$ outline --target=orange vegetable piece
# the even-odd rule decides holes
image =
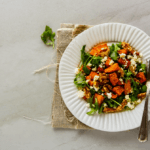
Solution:
[[[120,79],[117,84],[118,85],[124,85],[124,81],[121,82]]]
[[[99,74],[95,72],[91,71],[90,75],[88,75],[92,78],[90,79],[93,80],[95,75],[99,76]]]
[[[112,65],[104,70],[105,73],[111,73],[119,70],[120,68],[118,64],[119,63],[116,63]]]
[[[94,99],[97,98],[98,104],[101,105],[101,104],[104,100],[105,99],[104,96],[100,95],[96,93],[95,92]]]
[[[87,70],[91,70],[92,69],[88,66],[85,66],[89,69]]]
[[[111,58],[109,57],[106,62],[105,65],[107,67],[111,66],[109,64],[111,60]]]
[[[139,52],[135,51],[136,50],[131,50],[130,52],[132,55],[136,52],[136,55],[139,55]]]
[[[118,50],[119,55],[120,54],[125,53],[123,54],[127,54],[129,52],[125,49],[120,49],[122,50]]]
[[[90,80],[92,78],[90,76],[86,76],[86,80]]]
[[[115,99],[116,99],[118,95],[117,94],[113,94],[112,92],[112,97],[110,98]]]
[[[103,43],[105,44],[98,44],[97,46],[93,47],[90,53],[90,54],[94,56],[98,56],[103,50],[103,49],[107,49],[108,48],[107,43]]]
[[[125,95],[129,94],[131,91],[131,83],[129,79],[127,82],[127,83],[124,84],[124,91]]]
[[[116,73],[111,73],[110,75],[109,73],[109,78],[111,83],[112,83],[113,86],[115,86],[118,82],[119,81]]]
[[[138,78],[139,78],[141,83],[147,82],[145,81],[147,80],[144,74],[144,72],[140,72],[135,76]]]
[[[97,71],[101,72],[102,74],[104,71],[104,69],[100,67],[98,67]]]
[[[88,82],[90,86],[93,86],[93,81],[90,81]]]
[[[121,86],[117,86],[113,88],[112,91],[118,95],[120,96],[122,93],[123,91],[124,93],[124,88],[121,87]]]
[[[127,59],[125,59],[119,58],[118,61],[119,64],[124,65],[128,65],[124,68],[128,69],[130,64],[132,63]]]
[[[83,64],[79,70],[80,71],[84,70],[83,69]]]

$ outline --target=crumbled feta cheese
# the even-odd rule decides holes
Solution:
[[[141,58],[138,58],[136,61],[139,63],[141,63],[142,62]]]
[[[97,87],[93,86],[93,87],[95,90],[96,91],[100,90],[99,89],[99,87]]]
[[[131,55],[127,55],[127,59],[132,59],[133,57]]]
[[[87,66],[91,67],[93,65],[90,63],[88,63]]]
[[[75,74],[78,74],[79,72],[79,68],[75,68]]]
[[[141,69],[143,68],[139,69],[139,71],[144,71]]]
[[[106,93],[106,94],[109,100],[110,98],[111,100],[112,94],[112,93]]]
[[[107,60],[107,56],[106,56],[100,61],[105,62]]]
[[[87,83],[91,80],[86,80],[86,84]]]
[[[136,55],[136,51],[134,51],[133,55]]]
[[[135,54],[132,59],[134,59],[136,61],[137,60],[137,56]]]
[[[94,81],[99,79],[99,76],[97,75],[94,76]]]
[[[131,66],[137,66],[137,65],[134,59],[131,59]]]
[[[139,99],[138,98],[137,103],[141,103],[141,99]]]
[[[101,93],[102,96],[104,96],[104,93]]]
[[[98,66],[101,68],[103,68],[103,65],[101,64]]]
[[[107,107],[107,104],[105,102],[103,106],[106,107]]]
[[[133,93],[133,89],[132,87],[130,93]]]
[[[92,71],[96,71],[97,70],[96,66],[95,68],[92,68]]]
[[[126,100],[130,99],[129,96],[130,95],[125,95],[125,99],[128,99]]]
[[[109,63],[109,65],[112,65],[114,62],[112,59]]]
[[[78,97],[81,98],[85,96],[85,92],[81,90],[80,89],[77,93]]]
[[[108,47],[103,48],[105,47],[101,48],[101,50],[106,50],[107,48]]]
[[[143,54],[141,53],[138,55],[141,57],[143,57]]]
[[[118,80],[122,82],[124,80],[122,78],[118,78],[120,79]]]
[[[123,54],[119,54],[120,58],[125,58],[126,54],[122,53]]]
[[[133,103],[132,105],[129,101],[127,104],[127,106],[131,109],[135,109],[133,108],[135,107]]]
[[[93,89],[93,86],[90,86],[90,89]]]
[[[116,107],[113,107],[113,109],[116,109]]]
[[[89,108],[90,108],[90,103],[86,103],[86,107]]]

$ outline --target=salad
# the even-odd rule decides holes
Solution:
[[[75,84],[78,90],[77,94],[79,98],[83,98],[87,102],[86,106],[92,109],[86,114],[92,115],[98,112],[99,114],[103,113],[118,112],[126,110],[131,110],[135,108],[145,97],[147,88],[145,84],[146,84],[146,65],[142,63],[142,54],[137,51],[126,42],[121,42],[117,44],[113,44],[109,47],[107,43],[101,43],[93,47],[89,52],[85,52],[85,44],[81,50],[81,62],[79,66],[75,70],[76,75],[74,80],[74,84]]]

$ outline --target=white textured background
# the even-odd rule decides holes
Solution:
[[[51,56],[54,50],[50,47],[46,47],[41,41],[40,36],[43,31],[46,24],[50,26],[55,31],[60,27],[60,23],[98,24],[108,22],[119,22],[133,25],[145,31],[150,36],[150,0],[104,0],[55,0],[10,0],[0,0],[0,150],[61,150],[65,149],[70,150],[78,150],[76,149],[89,150],[101,149],[116,150],[148,150],[150,146],[149,142],[142,144],[137,141],[138,129],[133,130],[129,132],[114,133],[110,133],[99,131],[81,131],[58,129],[52,129],[50,125],[45,125],[41,123],[23,118],[24,115],[30,118],[42,120],[45,122],[50,122],[51,106],[53,89],[53,85],[47,78],[45,72],[34,75],[31,73],[35,70],[50,63]],[[55,75],[55,69],[51,69],[48,74],[52,79]]]

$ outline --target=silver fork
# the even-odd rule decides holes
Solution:
[[[142,119],[142,120],[139,132],[138,140],[141,142],[146,142],[148,139],[148,101],[150,93],[150,59],[147,59],[146,63],[147,67],[147,81],[146,86],[147,84],[147,90],[145,103],[144,108]]]

